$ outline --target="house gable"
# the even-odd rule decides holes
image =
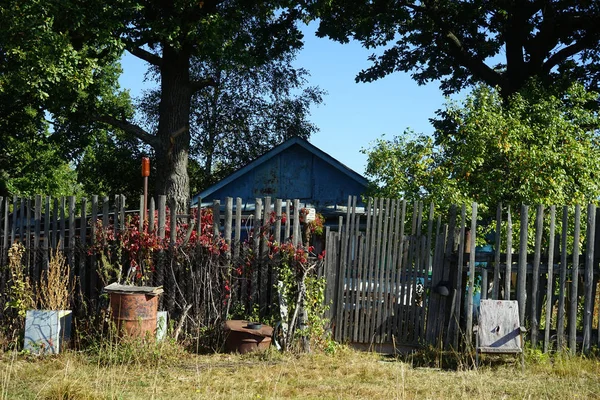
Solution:
[[[319,208],[335,205],[346,204],[348,195],[361,195],[367,187],[367,180],[341,163],[301,138],[292,138],[268,152],[224,179],[195,196],[193,200],[196,204],[199,198],[209,202],[214,199],[223,200],[227,197],[241,197],[244,203],[253,203],[255,198],[269,196],[273,198],[296,199],[309,203]]]

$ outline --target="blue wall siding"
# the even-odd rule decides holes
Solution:
[[[282,152],[216,191],[208,198],[203,199],[203,201],[211,201],[217,199],[222,201],[227,197],[241,197],[244,203],[253,203],[255,198],[269,196],[273,198],[292,199],[297,198],[313,204],[317,207],[323,207],[336,204],[345,206],[349,195],[360,195],[367,189],[361,184],[330,164],[301,146],[295,145]]]

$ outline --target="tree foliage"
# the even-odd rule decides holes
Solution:
[[[507,106],[498,91],[480,85],[462,104],[450,103],[433,122],[436,129],[433,138],[422,135],[411,138],[408,134],[392,140],[378,139],[372,148],[365,150],[368,155],[367,176],[374,181],[374,193],[389,196],[403,195],[410,199],[423,199],[447,208],[450,204],[471,201],[493,207],[499,202],[516,206],[521,204],[570,205],[596,201],[600,195],[600,116],[590,104],[597,100],[597,94],[585,91],[581,85],[575,84],[561,96],[553,95],[536,85],[531,85],[521,94],[512,95]]]
[[[217,84],[214,76],[195,74],[191,67],[195,58],[208,63],[226,59],[245,66],[259,66],[301,46],[301,34],[295,25],[300,13],[295,3],[283,0],[267,1],[225,1],[219,0],[163,2],[154,1],[118,0],[110,4],[69,0],[9,0],[0,11],[0,57],[3,64],[11,65],[11,70],[3,73],[3,78],[19,90],[15,92],[26,97],[34,109],[49,113],[55,124],[55,135],[63,137],[62,143],[80,150],[94,142],[94,135],[102,126],[125,131],[153,149],[156,162],[157,191],[174,199],[182,206],[189,196],[189,181],[187,167],[191,138],[189,129],[192,96]],[[125,50],[145,61],[156,71],[160,81],[157,129],[149,132],[134,123],[127,93],[119,92],[115,77],[119,75],[117,61]]]
[[[314,0],[309,2],[313,15],[321,19],[317,35],[345,43],[352,39],[360,41],[367,49],[383,48],[383,53],[369,57],[374,65],[358,73],[357,80],[365,82],[376,80],[396,71],[410,72],[419,85],[440,79],[440,87],[447,95],[477,83],[482,83],[499,88],[505,98],[522,89],[531,78],[535,77],[545,84],[563,82],[563,90],[573,81],[584,81],[587,87],[597,90],[600,82],[600,3],[596,1],[562,0],[475,1],[437,0],[426,1],[406,0],[362,0],[356,1],[334,0]]]

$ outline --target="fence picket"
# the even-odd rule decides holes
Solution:
[[[578,287],[579,251],[581,208],[578,203],[575,207],[574,223],[575,227],[573,241],[574,245],[572,257],[573,257],[571,273],[570,301],[568,325],[569,333],[569,349],[571,354],[575,354],[576,348],[576,338],[578,297]]]
[[[521,326],[525,326],[526,296],[526,283],[527,261],[528,215],[528,205],[522,205],[521,208],[519,257],[517,279],[517,297],[519,309],[519,317]]]
[[[458,252],[457,271],[455,288],[456,292],[455,308],[453,318],[453,338],[452,345],[455,350],[458,349],[460,332],[461,310],[462,300],[464,296],[464,292],[462,282],[463,282],[464,262],[465,242],[466,220],[466,205],[463,203],[461,210],[461,225],[459,235]]]
[[[534,349],[537,345],[539,323],[538,316],[538,308],[540,269],[541,248],[542,242],[543,227],[544,209],[543,205],[538,205],[535,224],[535,239],[534,258],[532,272],[531,314],[531,342]]]
[[[471,346],[472,341],[473,323],[473,299],[474,287],[475,265],[475,254],[476,248],[475,244],[476,236],[477,207],[477,203],[472,203],[471,229],[470,232],[470,251],[469,268],[468,287],[466,315],[466,333],[465,331],[467,345]]]
[[[372,263],[370,258],[373,251],[372,247],[371,234],[373,227],[373,207],[375,207],[373,199],[369,197],[366,210],[366,228],[364,238],[364,251],[361,252],[364,273],[362,275],[363,278],[361,282],[360,291],[360,305],[361,311],[358,323],[360,325],[358,342],[363,343],[368,339],[368,332],[365,331],[367,315],[367,310],[371,308],[370,304],[371,300],[369,293],[369,287],[371,280]]]
[[[494,264],[494,271],[492,293],[492,300],[499,300],[500,282],[500,272],[501,236],[502,214],[502,203],[499,203],[497,207],[496,218],[495,245],[494,249],[495,253]]]
[[[553,314],[552,310],[554,289],[554,279],[553,272],[554,266],[555,236],[555,217],[556,207],[551,205],[550,210],[550,230],[549,235],[548,258],[548,268],[547,272],[548,276],[547,281],[546,304],[546,314],[544,334],[544,352],[547,352],[550,347],[550,334],[551,322]]]
[[[590,350],[592,329],[592,316],[594,307],[592,290],[594,281],[593,270],[595,231],[595,226],[596,218],[595,214],[596,208],[591,202],[588,206],[587,215],[586,238],[586,257],[584,275],[584,293],[583,326],[583,352],[587,354]]]
[[[563,210],[562,224],[561,245],[561,255],[559,289],[559,302],[557,320],[557,348],[562,351],[565,346],[565,312],[566,294],[567,286],[566,288],[567,279],[566,281],[567,273],[567,254],[568,216],[568,207],[564,205]]]

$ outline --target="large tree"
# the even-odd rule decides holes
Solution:
[[[500,88],[505,99],[519,90],[534,76],[545,84],[565,82],[564,89],[571,82],[577,80],[585,82],[587,87],[597,90],[600,82],[600,2],[593,0],[512,0],[508,1],[466,0],[309,0],[314,16],[321,19],[317,34],[345,43],[352,39],[360,41],[364,47],[384,49],[381,54],[371,56],[372,66],[358,73],[357,80],[365,82],[376,80],[396,71],[410,72],[419,85],[440,79],[440,88],[449,95],[477,82]]]
[[[368,151],[367,175],[374,183],[374,194],[394,197],[401,196],[414,200],[432,201],[446,210],[449,205],[469,201],[477,201],[485,207],[493,207],[499,202],[516,206],[522,204],[569,205],[596,201],[600,195],[600,116],[591,105],[599,95],[587,92],[577,83],[560,96],[554,95],[536,85],[529,85],[518,94],[512,95],[507,104],[496,90],[480,85],[463,103],[450,103],[433,122],[436,128],[434,138],[409,133],[392,140],[379,139]]]
[[[263,1],[208,0],[200,1],[119,0],[110,4],[69,0],[9,1],[0,14],[0,48],[7,62],[19,64],[25,90],[36,94],[40,107],[49,111],[55,122],[55,132],[66,137],[69,144],[76,143],[79,149],[92,142],[88,139],[101,122],[134,136],[152,148],[156,158],[157,190],[183,205],[189,196],[189,180],[187,168],[191,137],[189,127],[191,103],[194,94],[216,84],[214,76],[197,76],[191,68],[193,58],[207,60],[228,59],[247,65],[260,65],[302,45],[302,36],[296,26],[300,11],[294,8],[294,3],[283,0]],[[104,75],[104,68],[108,68],[110,77],[123,49],[147,62],[160,76],[159,116],[156,130],[149,132],[132,122],[126,94],[117,94],[115,82]]]
[[[278,58],[257,66],[237,64],[232,60],[203,61],[193,60],[192,69],[196,75],[214,77],[216,85],[206,90],[196,93],[192,98],[190,126],[191,138],[190,157],[197,165],[193,165],[192,188],[202,190],[273,147],[296,135],[306,139],[319,129],[308,120],[311,105],[321,103],[324,92],[317,87],[306,86],[309,74],[305,69],[292,67],[295,51],[290,51]],[[145,126],[154,131],[159,119],[159,90],[152,90],[145,93],[138,106],[144,117]]]

